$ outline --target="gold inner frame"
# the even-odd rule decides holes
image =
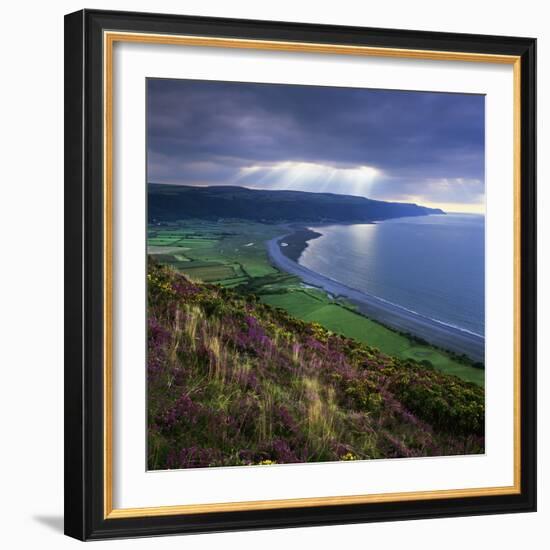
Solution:
[[[521,378],[520,349],[521,340],[520,327],[520,223],[521,219],[520,200],[521,172],[521,87],[521,65],[519,56],[357,46],[193,36],[103,31],[104,111],[104,173],[103,180],[104,202],[104,454],[104,519],[110,519],[237,511],[242,511],[390,502],[519,494],[521,490],[520,434],[520,388]],[[117,509],[113,508],[113,463],[112,430],[113,422],[112,299],[113,283],[112,270],[113,238],[112,227],[113,205],[113,47],[116,42],[126,42],[173,45],[249,49],[276,51],[435,60],[506,64],[513,65],[514,123],[514,349],[514,482],[513,486],[456,489],[376,494],[267,500]]]

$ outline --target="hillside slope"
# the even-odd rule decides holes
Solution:
[[[255,190],[242,187],[223,186],[199,187],[148,183],[148,220],[152,223],[159,221],[173,221],[188,218],[216,219],[223,218],[235,218],[266,222],[295,221],[313,222],[330,221],[336,222],[373,221],[406,216],[418,216],[430,214],[443,214],[441,210],[428,208],[408,203],[396,203],[372,200],[363,197],[325,193],[315,193],[294,191]]]
[[[482,388],[443,374],[413,361],[405,361],[386,356],[370,347],[331,333],[316,324],[295,320],[282,311],[257,302],[253,295],[243,296],[218,286],[193,282],[169,268],[150,261],[148,269],[148,464],[151,469],[330,461],[481,453],[484,449],[484,396]]]

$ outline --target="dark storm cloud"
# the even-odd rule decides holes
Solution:
[[[364,189],[377,198],[393,198],[397,200],[420,197],[429,202],[479,203],[483,197],[484,165],[484,97],[476,95],[389,91],[345,88],[151,79],[148,83],[148,181],[199,184],[233,184],[304,189],[304,185],[315,191],[315,181],[288,178],[281,182],[284,172],[276,169],[283,163],[311,163],[330,167],[336,170],[366,166],[375,169],[377,174]],[[355,173],[337,171],[335,177]],[[341,192],[350,192],[345,186]]]

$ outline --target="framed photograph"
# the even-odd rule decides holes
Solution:
[[[65,533],[81,540],[530,511],[536,510],[535,39],[85,10],[65,16],[65,220],[66,235],[65,418]]]

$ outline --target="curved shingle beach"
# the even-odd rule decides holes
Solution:
[[[421,315],[376,297],[357,290],[317,273],[301,265],[283,253],[281,243],[292,237],[293,232],[267,241],[267,249],[270,260],[277,268],[300,278],[304,283],[321,289],[336,297],[344,297],[355,305],[362,314],[400,332],[409,333],[423,339],[431,344],[460,354],[464,353],[475,361],[485,362],[485,338],[472,333],[437,321]]]

